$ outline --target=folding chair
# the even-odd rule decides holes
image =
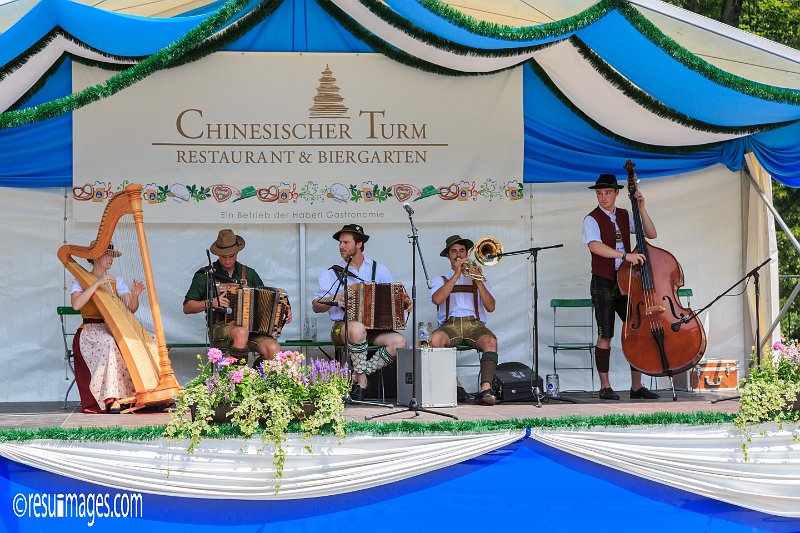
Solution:
[[[75,376],[73,359],[74,355],[72,349],[72,340],[75,334],[75,330],[68,330],[67,325],[68,316],[75,315],[80,316],[80,312],[75,310],[70,306],[58,306],[56,310],[61,323],[62,335],[64,346],[64,358],[66,367],[72,374],[72,380],[66,392],[64,400],[64,410],[67,407],[68,397],[71,390],[75,384]],[[69,375],[65,370],[65,380],[70,380]]]
[[[551,299],[550,304],[553,310],[553,343],[549,345],[553,352],[553,363],[554,373],[558,374],[559,369],[564,370],[590,370],[592,385],[592,391],[594,391],[594,352],[596,337],[595,318],[591,299]],[[563,351],[585,351],[588,357],[584,366],[558,366],[558,354]]]

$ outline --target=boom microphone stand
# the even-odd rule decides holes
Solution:
[[[416,398],[418,378],[416,366],[417,344],[416,298],[416,260],[418,252],[427,280],[427,272],[421,250],[419,250],[418,233],[412,217],[414,211],[407,202],[403,206],[408,213],[412,233],[409,237],[412,248],[412,363],[411,398],[407,408],[396,411],[392,411],[367,417],[367,419],[372,419],[390,415],[413,411],[415,416],[419,416],[419,411],[423,412],[452,418],[458,420],[457,416],[447,413],[430,410],[420,406]]]
[[[738,281],[728,289],[718,296],[706,306],[673,324],[672,329],[676,332],[681,325],[708,308],[738,285],[752,277],[754,281],[755,304],[756,318],[756,364],[761,365],[761,346],[762,342],[760,334],[760,301],[759,270],[771,261],[770,257],[745,275],[742,279]],[[711,401],[712,404],[724,401],[739,399],[740,395],[716,399]],[[678,329],[675,328],[678,323]]]
[[[537,403],[536,408],[542,408],[541,401],[543,398],[547,404],[551,400],[573,403],[578,403],[571,399],[552,396],[549,392],[543,393],[539,384],[541,380],[539,373],[539,355],[538,346],[539,342],[538,329],[538,252],[542,250],[564,247],[562,243],[561,244],[538,247],[496,254],[489,254],[487,257],[489,260],[506,256],[529,254],[529,257],[533,259],[534,273],[534,288],[533,311],[534,318],[533,331],[533,350],[532,354],[534,369],[531,378],[531,389],[533,397]],[[527,398],[523,398],[519,400],[527,400]]]

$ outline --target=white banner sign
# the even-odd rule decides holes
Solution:
[[[523,146],[522,76],[519,68],[488,76],[466,77],[441,76],[406,67],[377,54],[317,54],[217,53],[199,62],[156,74],[116,95],[73,112],[75,219],[96,222],[108,197],[128,183],[142,183],[145,192],[146,220],[153,222],[337,222],[345,220],[400,221],[406,217],[401,205],[408,201],[423,220],[474,218],[477,207],[483,219],[508,219],[521,215]],[[73,84],[76,91],[107,79],[109,72],[73,63]]]

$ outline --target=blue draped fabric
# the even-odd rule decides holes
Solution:
[[[35,188],[72,186],[72,114],[66,114],[48,120],[8,130],[0,130],[0,186]],[[32,106],[68,95],[71,91],[71,60],[66,60],[44,86],[26,105]]]
[[[0,65],[5,64],[19,55],[58,25],[76,38],[106,53],[124,56],[142,56],[154,53],[171,43],[202,22],[209,15],[163,19],[158,19],[119,14],[64,0],[45,0],[36,5],[33,9],[5,32],[0,35]]]
[[[641,89],[668,106],[693,118],[713,124],[727,126],[740,126],[763,123],[781,122],[800,118],[800,106],[773,102],[742,94],[713,82],[675,60],[641,34],[618,12],[613,12],[591,26],[575,32],[582,40],[609,64]]]
[[[744,154],[752,150],[770,174],[787,185],[800,186],[800,125],[796,124],[723,143],[716,147],[689,154],[662,153],[632,148],[605,135],[576,115],[550,92],[527,65],[523,75],[524,111],[524,182],[594,181],[599,172],[621,173],[621,166],[628,157],[637,161],[637,174],[646,178],[690,172],[721,163],[734,171],[741,169]],[[577,34],[605,60],[634,83],[674,109],[701,120],[722,125],[744,125],[800,118],[800,106],[762,100],[721,86],[684,67],[637,32],[620,14],[613,12]],[[57,25],[64,28],[93,47],[119,55],[146,55],[154,52],[188,32],[222,4],[221,0],[190,15],[166,20],[114,14],[64,0],[44,0],[0,37],[0,65],[14,58]],[[233,51],[359,53],[373,53],[372,49],[349,32],[325,12],[315,0],[285,0],[275,12],[223,50]],[[71,186],[72,180],[72,115],[65,115],[47,121],[0,132],[0,186],[27,187]],[[390,4],[416,25],[457,42],[480,48],[509,47],[505,41],[477,36],[453,25],[411,1],[389,0]],[[71,94],[71,65],[67,60],[27,105],[33,105]]]
[[[541,81],[531,68],[526,66],[523,73],[524,91],[524,111],[525,151],[524,174],[526,182],[594,182],[599,173],[622,174],[626,159],[636,160],[637,175],[641,178],[646,178],[690,172],[721,163],[725,164],[733,170],[738,170],[737,159],[733,157],[723,158],[720,148],[679,156],[642,151],[622,144],[605,136],[578,117],[557,98]]]

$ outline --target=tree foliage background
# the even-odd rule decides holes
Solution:
[[[800,50],[800,0],[666,0],[672,4],[702,15],[740,28],[749,32]],[[786,187],[773,181],[773,200],[775,208],[795,235],[800,235],[800,189]],[[783,231],[777,230],[777,239],[779,262],[779,275],[784,276],[800,275],[800,256]],[[783,320],[781,326],[783,335],[790,338],[800,338],[800,303],[797,299],[792,309]],[[781,281],[780,300],[781,307],[798,280],[784,277]]]

